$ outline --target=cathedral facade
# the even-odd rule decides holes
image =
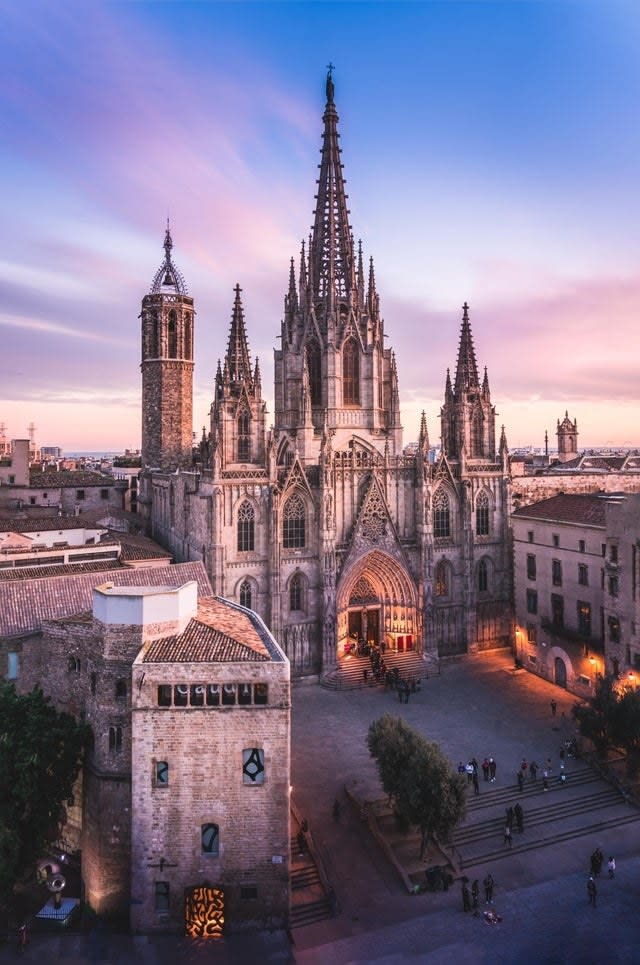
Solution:
[[[426,418],[422,415],[417,446],[403,447],[397,363],[386,343],[372,258],[366,266],[361,243],[355,244],[349,220],[331,72],[327,77],[321,162],[313,229],[297,263],[292,260],[275,366],[273,427],[268,428],[259,364],[250,357],[240,287],[236,287],[226,354],[217,367],[208,429],[193,460],[191,433],[194,302],[173,262],[170,231],[165,238],[165,258],[142,305],[143,419],[141,505],[153,537],[172,551],[177,561],[202,560],[216,594],[257,610],[288,655],[294,676],[331,671],[355,638],[441,657],[511,644],[511,549],[509,525],[509,457],[504,429],[498,439],[487,371],[480,377],[466,302],[463,311],[454,376],[447,371],[441,417],[441,452],[432,462]]]

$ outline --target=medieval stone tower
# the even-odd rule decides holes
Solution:
[[[184,280],[171,259],[172,239],[168,225],[164,243],[165,257],[153,280],[150,291],[143,299],[141,316],[142,328],[142,466],[165,469],[190,466],[192,459],[193,355],[194,308],[192,299],[188,294]]]
[[[578,455],[578,445],[577,441],[578,437],[577,420],[573,422],[568,418],[568,411],[566,411],[563,421],[558,420],[557,422],[558,460],[562,463],[572,460]]]
[[[301,247],[298,268],[291,258],[279,345],[275,352],[274,425],[268,432],[258,364],[250,359],[240,288],[236,287],[226,356],[217,368],[209,431],[201,443],[199,464],[189,472],[150,472],[144,481],[152,533],[181,560],[203,559],[215,592],[258,611],[290,658],[293,674],[326,673],[341,659],[349,638],[362,637],[400,650],[409,648],[432,654],[459,653],[509,644],[511,567],[508,524],[509,458],[504,430],[496,447],[495,415],[487,373],[479,380],[468,307],[464,306],[454,382],[447,373],[442,419],[442,448],[434,461],[423,413],[417,446],[403,447],[397,364],[393,350],[384,346],[384,327],[372,258],[365,269],[362,242],[355,243],[349,219],[331,71],[327,79],[320,169],[311,237]],[[172,456],[163,453],[163,465],[169,470]]]

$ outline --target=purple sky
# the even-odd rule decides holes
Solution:
[[[161,261],[165,219],[171,217],[175,259],[196,301],[195,430],[206,423],[217,359],[225,350],[235,282],[241,283],[251,351],[259,354],[267,398],[272,396],[272,355],[281,316],[289,263],[311,226],[321,136],[325,64],[335,62],[336,98],[354,234],[373,257],[389,342],[397,354],[406,443],[417,438],[420,409],[425,408],[432,440],[437,442],[446,368],[455,365],[462,302],[468,300],[479,365],[488,367],[492,396],[511,445],[541,444],[566,409],[579,423],[581,445],[639,444],[640,193],[637,185],[640,154],[640,15],[632,2],[588,3],[144,3],[23,3],[0,9],[3,84],[0,88],[1,169],[5,202],[0,234],[0,417],[10,438],[25,436],[29,422],[37,424],[37,442],[70,450],[138,447],[140,439],[139,306]]]

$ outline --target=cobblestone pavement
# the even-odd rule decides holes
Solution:
[[[557,772],[561,739],[572,732],[569,713],[574,697],[525,672],[514,673],[510,657],[491,656],[444,664],[442,675],[428,679],[406,705],[375,687],[340,693],[300,684],[294,686],[292,750],[293,787],[297,807],[307,820],[337,896],[337,916],[294,931],[292,952],[284,934],[237,937],[220,945],[198,945],[175,938],[137,938],[110,935],[76,936],[35,935],[24,960],[58,963],[111,963],[115,965],[211,962],[222,965],[267,965],[294,961],[301,965],[426,963],[430,965],[474,965],[486,962],[519,965],[640,963],[640,822],[561,842],[556,847],[511,854],[492,866],[472,868],[474,878],[492,871],[496,884],[494,907],[503,920],[494,926],[463,912],[459,884],[446,893],[410,896],[380,854],[358,816],[346,803],[343,788],[356,781],[361,791],[380,796],[377,774],[364,743],[369,723],[386,711],[400,715],[440,746],[453,762],[493,755],[498,765],[496,788],[512,786],[522,755],[542,763],[550,756]],[[617,858],[616,879],[599,878],[597,908],[588,906],[586,887],[589,855],[596,845]],[[338,822],[332,818],[332,804],[337,795],[344,804]],[[14,948],[0,949],[0,962],[15,959]],[[558,701],[557,717],[551,716],[551,697]]]

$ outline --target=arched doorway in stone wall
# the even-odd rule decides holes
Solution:
[[[556,685],[557,685],[566,689],[567,685],[567,671],[566,664],[562,657],[556,656],[554,663],[554,677]]]
[[[339,660],[361,641],[395,651],[422,650],[422,624],[417,602],[418,594],[413,579],[402,564],[384,551],[375,550],[359,559],[341,576],[337,591],[337,655]]]

